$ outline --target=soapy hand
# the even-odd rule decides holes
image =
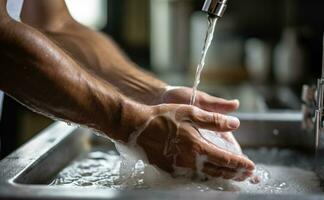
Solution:
[[[176,176],[179,175],[179,171],[190,171],[204,177],[220,177],[226,179],[233,179],[238,181],[242,181],[252,175],[254,168],[254,163],[244,156],[232,153],[216,146],[203,138],[199,132],[198,128],[216,131],[220,134],[225,134],[221,137],[227,138],[229,142],[232,138],[226,132],[233,131],[239,127],[239,120],[236,118],[215,113],[205,111],[193,106],[172,104],[162,104],[155,106],[149,106],[145,107],[136,105],[129,109],[125,108],[127,112],[123,118],[127,121],[127,125],[123,126],[129,131],[132,127],[136,127],[130,135],[128,142],[139,145],[146,153],[149,162],[168,172]],[[131,119],[137,119],[132,121]]]
[[[212,96],[206,93],[201,91],[197,91],[195,105],[196,106],[203,110],[220,113],[226,114],[227,113],[232,112],[237,110],[239,106],[239,100],[228,100],[221,98]],[[189,104],[192,93],[192,88],[173,86],[167,86],[162,94],[160,99],[160,103],[168,103],[185,104]],[[241,152],[241,148],[239,144],[231,132],[225,132],[221,134],[224,139],[234,145],[236,150]]]
[[[150,74],[139,69],[134,63],[129,60],[111,38],[101,33],[92,30],[78,23],[70,16],[63,0],[51,1],[51,5],[46,1],[39,2],[37,1],[28,1],[24,2],[29,6],[24,6],[21,18],[23,22],[28,24],[41,31],[78,62],[82,64],[81,66],[89,70],[116,87],[125,95],[139,102],[149,105],[157,105],[163,103],[189,104],[192,92],[192,88],[167,86],[167,84],[159,80]],[[239,107],[239,102],[236,100],[231,101],[211,96],[203,92],[198,91],[196,99],[195,106],[210,112],[226,113],[234,111]],[[55,8],[61,8],[59,13],[52,15],[47,15],[44,18],[44,9],[37,9],[39,5],[50,10],[55,9],[51,12],[56,13]],[[58,4],[53,7],[52,4]]]
[[[142,103],[129,109],[121,106],[118,100],[115,105],[114,97],[105,101],[107,94],[112,94],[111,90],[99,95],[94,95],[95,99],[99,97],[100,101],[85,101],[101,103],[89,106],[91,113],[84,115],[77,114],[70,120],[85,124],[83,116],[89,116],[91,122],[96,119],[101,122],[92,127],[108,134],[112,139],[125,141],[130,140],[135,134],[137,144],[144,149],[150,162],[167,171],[175,173],[179,167],[193,170],[198,173],[206,174],[214,177],[233,178],[238,172],[242,172],[236,180],[242,180],[251,174],[254,167],[253,163],[242,155],[237,155],[221,149],[202,138],[197,128],[201,128],[222,132],[235,130],[239,124],[236,119],[231,119],[216,113],[225,113],[233,111],[238,108],[238,101],[228,101],[207,95],[201,92],[197,93],[196,107],[162,103],[188,104],[191,94],[191,88],[170,88],[166,91],[162,90],[162,96],[159,89],[164,88],[166,84],[146,73],[139,70],[125,57],[114,43],[108,38],[99,33],[90,30],[75,22],[69,15],[63,1],[54,1],[62,6],[49,6],[48,1],[42,1],[42,6],[50,12],[50,8],[60,8],[60,12],[51,11],[57,15],[46,15],[47,21],[44,16],[44,9],[32,9],[28,13],[28,7],[32,8],[41,2],[28,1],[29,6],[24,6],[22,20],[44,33],[61,48],[75,60],[82,65],[78,67],[78,73],[73,70],[64,70],[72,73],[72,76],[63,76],[63,78],[79,75],[81,70],[88,76],[93,73],[115,86],[125,95]],[[81,105],[77,110],[85,109],[83,93],[71,87],[71,92],[66,92],[66,87],[62,87],[65,94],[76,93],[75,102],[66,105]],[[106,108],[110,102],[114,102],[107,110],[108,118],[93,112],[93,107]],[[86,78],[92,80],[85,83],[94,83],[93,90],[97,90],[99,84],[91,78]],[[89,92],[88,87],[78,84],[74,84]],[[91,73],[86,73],[80,67],[90,69]],[[48,66],[45,59],[44,64],[42,63],[38,66]],[[56,81],[62,85],[67,81]],[[153,103],[157,106],[143,105]],[[106,91],[101,86],[99,91]],[[121,96],[116,92],[114,96]],[[52,69],[47,67],[44,71]],[[79,82],[80,78],[74,78]],[[82,119],[76,121],[78,117]],[[121,118],[122,123],[118,123]],[[55,63],[54,67],[59,65]],[[37,20],[41,18],[45,20]],[[32,47],[36,45],[28,45]],[[121,117],[119,113],[123,113]]]

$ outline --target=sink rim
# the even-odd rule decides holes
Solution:
[[[266,194],[250,194],[215,191],[209,191],[204,193],[188,192],[179,193],[177,190],[171,191],[158,190],[140,191],[118,191],[111,189],[95,189],[97,190],[82,188],[65,188],[57,186],[48,187],[47,185],[34,185],[19,183],[17,180],[33,166],[37,161],[43,157],[57,145],[72,134],[78,132],[84,131],[86,129],[70,126],[63,122],[55,122],[21,147],[1,161],[0,162],[0,169],[2,169],[0,173],[0,199],[21,198],[46,199],[50,198],[57,199],[67,198],[68,199],[86,199],[90,198],[103,199],[122,199],[131,197],[136,199],[151,198],[163,199],[168,198],[177,199],[181,198],[186,199],[196,199],[192,197],[207,199],[214,198],[217,193],[217,199],[231,199],[235,198],[242,199],[256,199],[260,198],[277,199],[315,199],[322,198],[324,193],[310,194],[276,194],[272,195]],[[236,113],[235,115],[240,117],[241,121],[258,120],[266,120],[278,115],[277,121],[284,120],[301,122],[301,113],[274,112],[272,113]],[[40,149],[37,151],[34,149]]]

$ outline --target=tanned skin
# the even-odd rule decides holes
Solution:
[[[65,4],[64,0],[57,0],[50,3],[44,0],[38,1],[26,1],[23,7],[21,17],[22,21],[41,31],[54,41],[63,49],[89,69],[118,88],[124,94],[134,99],[147,104],[174,103],[178,103],[189,104],[190,98],[192,92],[191,88],[180,88],[167,91],[167,84],[159,80],[148,73],[143,71],[134,63],[130,61],[114,42],[113,40],[106,35],[92,30],[78,23],[71,17]],[[208,111],[226,113],[234,111],[238,108],[239,104],[237,100],[229,101],[220,98],[214,97],[202,92],[198,92],[197,97],[196,106]]]
[[[98,32],[93,31],[75,22],[70,15],[63,0],[47,1],[49,0],[25,1],[21,17],[24,23],[17,22],[10,18],[6,11],[6,0],[0,0],[0,89],[31,109],[44,115],[85,125],[100,131],[115,140],[127,143],[131,134],[141,132],[136,143],[143,148],[147,155],[149,162],[172,174],[174,165],[196,170],[196,155],[205,155],[207,159],[203,167],[203,172],[211,176],[232,179],[240,169],[246,170],[240,177],[235,177],[239,182],[252,175],[254,167],[253,162],[243,156],[233,154],[223,150],[203,140],[196,128],[202,128],[222,132],[235,131],[239,126],[239,121],[228,117],[225,113],[236,110],[238,106],[238,101],[229,101],[211,96],[199,91],[197,98],[197,104],[193,106],[186,105],[189,101],[191,90],[187,88],[180,88],[168,90],[167,84],[157,79],[150,74],[141,70],[127,58],[110,38]],[[223,138],[236,142],[232,136],[224,133]]]

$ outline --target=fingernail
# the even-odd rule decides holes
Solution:
[[[238,118],[237,117],[227,116],[227,121],[229,128],[233,129],[237,129],[240,125],[240,122]]]

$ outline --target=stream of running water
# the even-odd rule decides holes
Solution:
[[[208,27],[203,47],[201,56],[200,61],[197,67],[195,77],[192,94],[190,101],[190,105],[194,105],[196,98],[197,89],[200,82],[200,80],[201,74],[205,64],[205,60],[207,55],[208,50],[212,42],[215,28],[217,23],[218,19],[217,17],[213,17],[209,16],[208,19]]]
[[[95,150],[81,156],[60,172],[50,185],[58,186],[81,187],[107,188],[119,190],[148,189],[165,189],[197,191],[205,192],[208,191],[225,191],[249,193],[312,193],[321,191],[319,179],[311,168],[311,160],[291,150],[280,150],[275,148],[273,149],[251,149],[244,152],[253,160],[257,163],[255,174],[260,177],[261,182],[258,184],[251,184],[248,180],[243,182],[236,182],[228,180],[216,179],[205,182],[199,182],[187,179],[175,179],[151,165],[146,164],[140,160],[134,165],[129,163],[129,161],[121,156],[116,152],[111,150],[107,151]],[[190,104],[193,105],[195,101],[197,89],[204,66],[207,53],[212,41],[215,28],[218,19],[209,17],[209,24],[201,56],[200,62],[197,68]],[[209,134],[217,138],[206,137],[206,139],[219,141],[218,144],[222,144],[221,148],[228,149],[234,149],[226,143],[218,138],[217,135]]]

